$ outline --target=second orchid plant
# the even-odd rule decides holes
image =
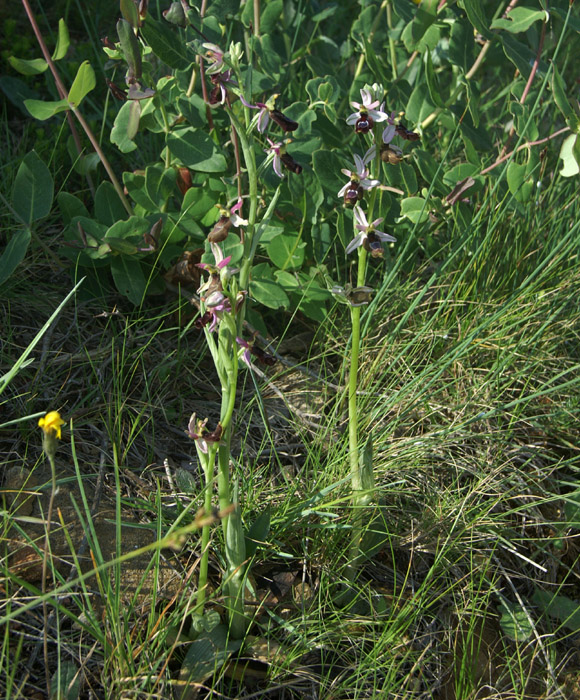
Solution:
[[[353,208],[354,237],[346,247],[346,254],[358,252],[356,287],[335,287],[333,291],[350,305],[351,313],[352,337],[348,389],[348,417],[349,457],[353,505],[356,511],[354,521],[353,534],[347,571],[349,578],[353,578],[364,553],[362,549],[362,510],[368,506],[373,498],[374,483],[372,441],[370,437],[363,449],[360,444],[359,410],[357,392],[361,342],[361,307],[369,303],[373,290],[366,285],[369,260],[382,259],[384,252],[384,244],[396,243],[395,237],[378,229],[384,219],[380,217],[374,218],[376,212],[377,192],[381,185],[379,178],[382,163],[398,164],[403,158],[402,149],[392,143],[396,135],[408,140],[419,140],[419,135],[396,122],[395,113],[386,113],[383,102],[384,92],[382,85],[375,84],[361,89],[361,103],[350,102],[356,110],[345,119],[366,142],[367,149],[363,156],[354,153],[354,170],[341,170],[350,179],[338,193],[343,199],[345,207]],[[362,203],[366,199],[366,205],[363,210]]]
[[[279,194],[279,187],[258,223],[258,176],[254,130],[263,135],[270,121],[286,132],[297,130],[299,125],[274,108],[275,95],[266,103],[250,104],[240,88],[243,83],[240,71],[241,45],[232,43],[228,52],[223,53],[214,44],[203,44],[205,61],[209,61],[208,75],[215,86],[209,103],[215,107],[223,106],[229,117],[232,131],[232,142],[241,145],[241,154],[237,153],[238,171],[237,176],[239,197],[232,207],[221,209],[219,219],[207,237],[214,262],[201,262],[198,266],[208,275],[198,291],[200,298],[200,316],[195,324],[204,332],[220,382],[221,394],[221,413],[217,426],[208,427],[208,418],[199,419],[195,414],[190,419],[188,433],[195,443],[199,460],[205,476],[205,511],[212,511],[214,481],[217,485],[223,532],[226,566],[225,589],[230,621],[230,632],[234,638],[243,637],[248,622],[244,612],[244,596],[246,573],[245,536],[239,512],[237,486],[231,479],[231,447],[238,376],[240,361],[252,368],[252,354],[260,361],[268,363],[270,357],[243,338],[244,316],[252,263],[261,235],[274,210]],[[268,144],[266,164],[270,162],[279,178],[283,176],[282,166],[298,175],[302,168],[286,153],[284,144],[267,139]],[[203,611],[207,586],[210,528],[208,524],[203,530],[197,601],[199,612]],[[224,253],[226,242],[232,228],[238,229],[243,249],[239,268],[233,268],[231,256]],[[239,97],[244,109],[242,122],[239,110],[231,109],[234,96]],[[248,219],[242,218],[241,211],[244,198],[249,202]],[[248,193],[243,195],[241,183],[244,179]],[[251,109],[259,109],[258,113],[252,120]]]

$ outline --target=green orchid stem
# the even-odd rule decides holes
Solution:
[[[209,557],[209,545],[211,530],[211,524],[208,523],[202,527],[201,549],[202,553],[200,563],[198,582],[197,604],[200,614],[203,612],[207,593],[207,584]],[[202,464],[205,477],[205,488],[204,511],[206,516],[212,512],[212,501],[213,491],[214,469],[216,454],[216,447],[209,447],[207,456],[198,450],[198,455]]]
[[[233,496],[230,475],[231,447],[233,420],[235,406],[239,366],[236,341],[236,325],[232,317],[224,316],[220,324],[218,347],[219,361],[224,379],[221,383],[222,401],[220,420],[223,431],[217,454],[218,465],[217,478],[219,505],[221,511],[227,511],[235,500]],[[245,543],[243,532],[238,536],[236,531],[242,527],[238,511],[222,518],[225,554],[227,565],[227,605],[229,612],[230,633],[234,639],[243,637],[247,628],[247,622],[244,615]],[[236,510],[238,505],[234,503]]]
[[[360,321],[361,307],[351,307],[352,340],[348,395],[349,437],[349,456],[352,492],[352,502],[355,514],[349,560],[349,564],[346,571],[347,579],[353,581],[356,574],[356,565],[360,552],[360,542],[362,535],[362,514],[361,509],[366,503],[366,499],[363,495],[363,487],[359,453],[359,430],[357,396],[359,361],[360,356],[361,326]],[[357,286],[364,286],[366,275],[367,251],[362,245],[359,250]]]
[[[250,205],[250,209],[248,217],[248,225],[246,231],[244,243],[244,257],[241,266],[239,276],[239,286],[240,290],[247,290],[248,287],[253,255],[249,254],[252,249],[252,241],[254,233],[258,203],[258,191],[257,170],[254,152],[248,140],[246,132],[230,108],[226,108],[229,117],[232,125],[237,134],[241,145],[248,177],[248,186]],[[238,316],[238,330],[240,332],[243,321],[243,310]]]
[[[353,581],[356,575],[357,563],[360,558],[360,547],[363,531],[363,508],[369,504],[370,500],[369,494],[365,492],[363,483],[359,444],[359,430],[357,393],[361,338],[361,307],[351,306],[351,314],[352,338],[348,393],[349,437],[349,456],[354,516],[353,530],[348,564],[346,572],[348,581]],[[357,280],[357,287],[365,287],[366,279],[368,252],[364,246],[359,246]],[[374,134],[374,140],[377,145],[377,155],[373,162],[373,176],[377,179],[381,169],[380,150],[378,146],[381,142],[381,125],[375,125]],[[377,188],[371,191],[366,215],[368,220],[372,222],[377,195]]]
[[[206,477],[205,509],[209,513],[211,509],[215,461],[217,456],[217,485],[220,510],[226,513],[234,504],[234,512],[222,518],[225,554],[227,568],[225,585],[230,634],[234,639],[242,638],[246,633],[248,621],[244,613],[245,566],[245,540],[236,495],[232,491],[230,472],[232,431],[238,379],[238,350],[235,337],[241,334],[244,316],[244,306],[234,315],[224,314],[220,322],[217,344],[207,331],[206,336],[220,381],[222,396],[220,419],[222,430],[219,448],[208,451],[208,455],[200,455]],[[258,205],[258,188],[257,171],[254,151],[247,134],[230,107],[226,106],[233,131],[237,136],[243,153],[247,175],[250,207],[244,242],[244,254],[240,268],[238,290],[248,291],[252,261],[258,244],[255,240]],[[210,534],[209,526],[202,529],[202,558],[200,563],[199,586],[197,600],[200,609],[205,605]],[[230,288],[232,307],[235,303],[236,289]],[[238,178],[242,174],[238,168]]]
[[[392,12],[392,0],[389,0],[386,5],[387,23],[389,30],[389,48],[393,81],[397,79],[397,68],[396,47],[395,42],[391,35],[391,30],[393,29]]]

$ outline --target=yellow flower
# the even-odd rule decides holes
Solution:
[[[55,433],[57,438],[61,440],[61,427],[66,424],[62,419],[58,411],[52,411],[47,413],[44,417],[39,419],[38,424],[42,429],[47,437],[53,433]]]

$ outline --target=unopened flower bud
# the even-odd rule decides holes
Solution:
[[[246,291],[248,290],[241,290],[237,293],[235,303],[235,313],[238,313],[242,307],[245,302],[246,297],[248,292]]]

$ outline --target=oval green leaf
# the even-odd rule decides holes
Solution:
[[[49,214],[52,205],[54,189],[53,180],[48,168],[38,156],[34,150],[25,156],[20,165],[14,183],[12,198],[12,205],[17,214],[27,226]]]
[[[225,158],[218,150],[217,146],[208,135],[201,131],[191,128],[186,128],[175,131],[168,136],[167,143],[170,152],[180,161],[183,166],[202,172],[221,172],[226,169],[227,164]]]
[[[68,96],[68,101],[73,107],[77,107],[88,93],[93,90],[96,84],[96,80],[94,70],[88,61],[84,61],[79,67]]]

